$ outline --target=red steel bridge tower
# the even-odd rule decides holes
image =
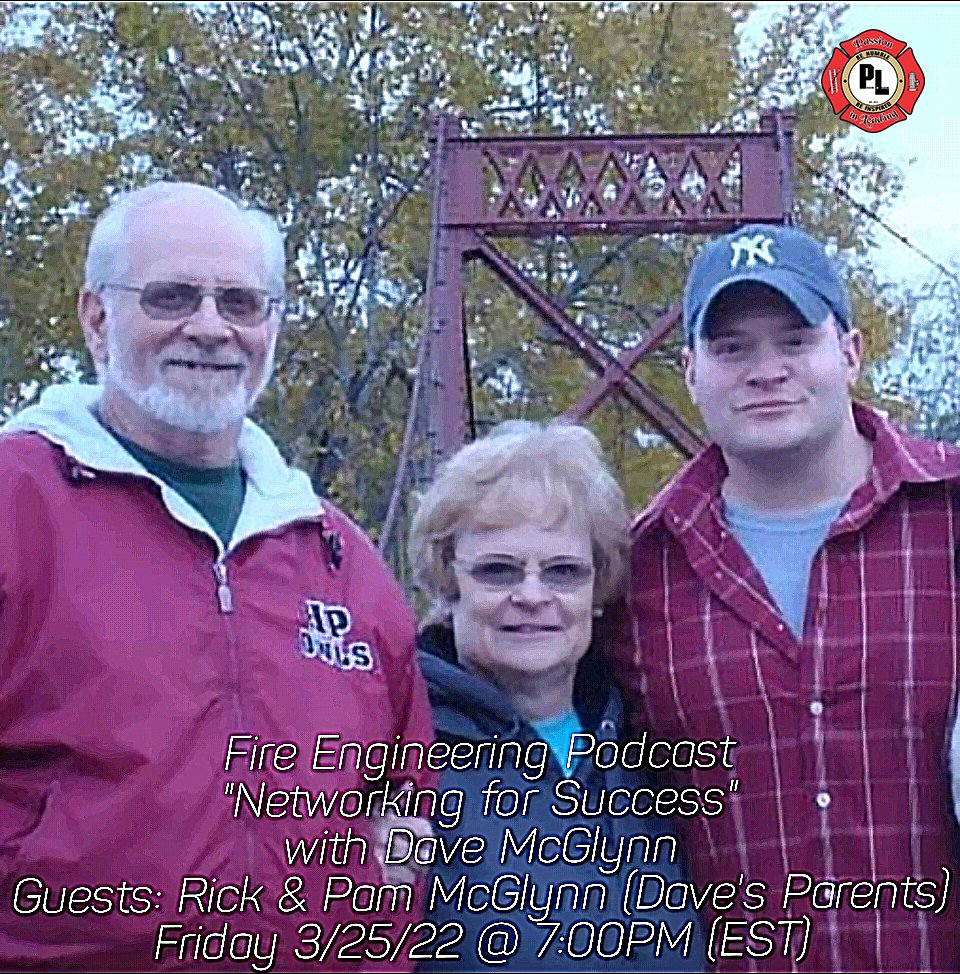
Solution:
[[[381,549],[388,546],[415,439],[421,440],[422,461],[418,479],[429,478],[437,464],[475,435],[466,327],[462,312],[466,263],[479,260],[518,297],[533,309],[561,343],[585,362],[598,378],[566,415],[580,422],[611,394],[623,396],[682,454],[690,456],[702,445],[699,433],[631,369],[663,341],[682,316],[679,301],[655,321],[639,343],[616,357],[580,326],[496,245],[495,237],[551,238],[562,235],[722,234],[746,223],[788,223],[792,212],[793,115],[775,110],[761,116],[759,131],[682,134],[469,137],[454,114],[436,116],[431,131],[433,199],[431,251],[427,287],[427,322],[418,360],[418,374],[393,494],[381,538]]]

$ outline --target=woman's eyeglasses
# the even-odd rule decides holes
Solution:
[[[509,590],[521,586],[529,571],[524,563],[499,557],[466,562],[455,558],[455,564],[461,567],[472,580],[485,587],[496,590]],[[542,584],[553,591],[562,592],[574,590],[588,583],[595,576],[592,563],[575,559],[562,559],[531,569],[531,573],[538,576]]]
[[[225,320],[237,326],[254,327],[265,321],[275,307],[284,304],[283,299],[275,297],[263,290],[244,286],[223,286],[205,289],[195,284],[183,282],[156,281],[138,287],[117,283],[105,283],[100,286],[139,294],[139,306],[147,316],[155,320],[173,320],[190,316],[200,308],[203,298],[209,295],[214,298],[218,314]]]

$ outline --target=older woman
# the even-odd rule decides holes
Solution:
[[[629,523],[622,492],[603,464],[597,440],[582,426],[510,422],[451,457],[423,497],[411,529],[409,552],[416,580],[432,601],[430,619],[421,636],[421,663],[429,686],[437,737],[478,756],[468,770],[445,771],[440,787],[463,795],[457,822],[438,820],[435,828],[449,846],[457,835],[483,838],[480,862],[436,864],[428,889],[431,921],[451,924],[442,940],[464,933],[447,953],[463,959],[422,963],[421,970],[473,970],[503,966],[495,951],[514,934],[500,926],[500,941],[483,929],[500,920],[514,925],[518,937],[508,966],[514,970],[702,970],[703,948],[695,914],[673,890],[667,910],[668,885],[685,881],[671,826],[651,813],[653,789],[644,776],[610,762],[575,755],[624,736],[623,708],[600,654],[605,609],[625,590]]]

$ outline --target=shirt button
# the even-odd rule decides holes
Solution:
[[[723,574],[721,570],[717,570],[714,574],[714,577],[719,580],[723,577]]]
[[[813,716],[818,717],[822,715],[824,711],[824,706],[822,701],[818,700],[812,700],[809,706],[809,711]]]
[[[819,792],[816,796],[816,802],[819,808],[824,810],[828,808],[831,802],[831,797],[829,793],[824,791],[825,792]]]
[[[783,632],[785,628],[785,624],[781,622],[777,624],[776,628],[779,632]]]

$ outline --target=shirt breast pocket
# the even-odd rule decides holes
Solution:
[[[945,681],[914,681],[906,679],[869,681],[863,691],[862,710],[857,720],[871,745],[871,774],[874,778],[898,780],[906,784],[912,782],[941,785],[946,781],[948,748],[952,715],[955,710],[953,683]]]
[[[691,613],[683,616],[658,620],[646,629],[640,628],[641,665],[645,709],[660,736],[693,738],[697,740],[722,738],[726,734],[727,719],[735,708],[754,702],[742,672],[744,666],[753,667],[747,647],[742,651],[727,644],[722,652],[711,652],[702,615]]]

